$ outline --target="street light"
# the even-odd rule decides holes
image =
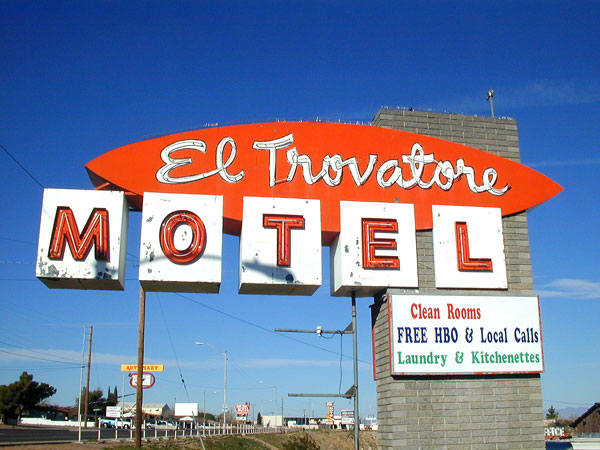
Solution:
[[[277,387],[273,385],[270,385],[266,383],[263,381],[259,381],[260,384],[265,384],[265,385],[274,389],[274,414],[276,423],[277,425],[277,418],[276,420],[277,414]],[[282,423],[283,421],[283,416],[282,418]]]
[[[226,426],[227,402],[227,362],[228,358],[227,355],[227,351],[222,351],[217,348],[209,343],[199,342],[195,342],[196,345],[203,345],[208,346],[212,348],[216,351],[224,355],[224,388],[223,411],[223,421],[224,429]]]
[[[487,99],[490,103],[491,109],[491,117],[493,118],[495,117],[494,110],[493,101],[494,93],[495,93],[493,89],[488,90],[486,101]]]

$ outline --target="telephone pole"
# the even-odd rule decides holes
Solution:
[[[135,425],[136,429],[135,436],[135,447],[141,449],[143,412],[143,374],[144,352],[145,319],[146,294],[144,289],[140,284],[139,320],[138,327],[138,354],[137,373],[136,377],[137,381],[136,392],[136,408]]]
[[[84,415],[84,427],[87,428],[88,413],[89,393],[90,374],[91,366],[92,346],[92,342],[93,326],[90,325],[89,340],[88,357],[87,376],[85,396]]]
[[[81,396],[82,392],[83,385],[82,387],[83,381],[83,372],[85,357],[85,343],[86,327],[85,323],[82,336],[82,349],[80,371],[79,391],[78,400],[78,442],[81,443],[81,420],[82,410],[81,412],[82,400]]]
[[[315,333],[319,336],[326,334],[353,334],[353,366],[354,384],[343,394],[327,394],[305,393],[288,393],[288,397],[333,397],[354,398],[354,450],[359,450],[359,431],[360,423],[359,419],[358,382],[358,365],[357,342],[356,302],[356,296],[353,290],[351,295],[352,313],[352,323],[344,330],[325,330],[319,325],[316,330],[298,329],[275,329],[276,332],[288,332]],[[306,424],[306,413],[304,419]]]

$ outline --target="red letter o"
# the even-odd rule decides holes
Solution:
[[[176,211],[169,214],[162,222],[160,232],[160,244],[163,252],[168,259],[173,262],[179,264],[184,264],[192,262],[202,254],[205,248],[206,242],[206,229],[200,217],[190,211]],[[179,226],[185,224],[191,228],[192,235],[192,239],[188,247],[182,250],[177,249],[174,243],[174,235],[176,230]]]

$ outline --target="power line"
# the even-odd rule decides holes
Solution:
[[[44,355],[48,355],[48,353],[39,351],[38,350],[28,349],[22,346],[20,346],[6,342],[0,340],[0,344],[6,345],[28,351],[29,352],[38,353]],[[67,358],[56,355],[49,355],[63,360],[64,362],[73,363],[77,363],[77,361]],[[59,362],[63,362],[61,361],[56,361]]]
[[[72,363],[68,363],[68,362],[51,359],[38,357],[35,357],[23,354],[9,351],[0,349],[0,352],[5,353],[11,354],[30,359],[42,361],[47,361],[65,364],[74,364]],[[75,366],[80,368],[80,365]]]
[[[179,362],[171,336],[163,309],[161,300],[159,299],[158,303],[160,308],[164,323],[172,350],[175,357],[176,362],[180,378],[186,393],[187,399],[189,403],[190,400],[188,390],[184,380]]]
[[[0,148],[22,169],[29,177],[43,189],[46,187],[33,175],[8,151],[2,144],[0,144]]]
[[[25,368],[0,368],[0,371],[4,372],[17,371],[23,370],[29,373],[35,371],[35,372],[52,371],[67,370],[78,369],[82,366],[78,365],[73,366],[69,367],[61,366],[63,367],[34,367],[28,366]]]
[[[275,331],[241,318],[215,308],[179,293],[174,293],[174,295],[178,296],[198,305],[202,306],[213,311],[256,328],[262,330],[280,337],[326,352],[338,355],[338,352],[327,349],[280,333],[275,332]],[[370,362],[358,359],[358,361],[372,366],[372,362]],[[352,359],[352,357],[346,355],[342,355],[348,359]]]

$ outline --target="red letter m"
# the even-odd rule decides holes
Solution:
[[[52,237],[48,256],[51,259],[63,259],[65,248],[67,242],[72,255],[75,260],[80,261],[84,260],[87,256],[92,245],[95,245],[95,260],[109,261],[109,232],[108,211],[103,208],[96,208],[92,211],[82,232],[80,233],[72,210],[68,207],[58,207],[53,228]]]

